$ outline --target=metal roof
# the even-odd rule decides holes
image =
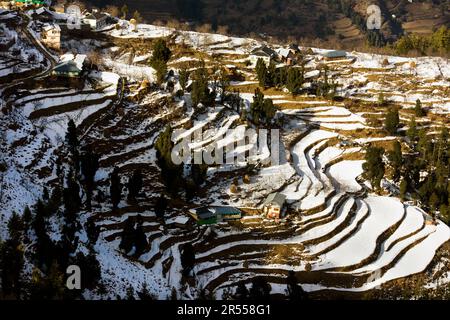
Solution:
[[[263,203],[263,206],[274,204],[278,205],[280,208],[283,207],[286,197],[286,195],[279,193],[273,193],[269,195]]]
[[[334,51],[330,51],[323,54],[322,55],[327,58],[333,58],[344,57],[348,54],[346,53],[348,52],[340,50],[336,50]]]
[[[270,48],[266,46],[262,46],[262,47],[257,48],[252,51],[251,53],[252,55],[261,56],[266,56],[271,57],[277,54],[276,53],[276,52]]]
[[[54,72],[61,73],[80,73],[82,70],[78,68],[77,64],[73,61],[66,61],[56,66],[53,70]]]
[[[241,212],[238,208],[227,206],[219,206],[215,207],[211,207],[211,208],[216,214],[223,215],[234,215],[241,214]]]

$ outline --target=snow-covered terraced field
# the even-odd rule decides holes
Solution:
[[[141,103],[128,101],[113,109],[121,96],[122,76],[137,80],[155,81],[155,70],[139,63],[148,59],[149,54],[134,58],[134,65],[106,58],[105,63],[113,72],[90,74],[103,85],[78,90],[59,87],[15,91],[7,96],[13,103],[13,115],[23,122],[17,130],[3,124],[5,141],[14,147],[7,159],[10,168],[1,178],[9,190],[15,190],[0,213],[18,211],[40,198],[39,182],[53,183],[57,180],[54,155],[62,144],[69,119],[73,119],[81,134],[81,145],[91,145],[100,156],[96,180],[98,194],[108,195],[110,175],[114,168],[118,168],[123,186],[136,168],[143,172],[143,191],[137,203],[130,203],[123,197],[116,210],[111,209],[109,199],[101,203],[94,199],[92,212],[82,212],[83,223],[91,218],[101,229],[100,239],[94,247],[102,268],[102,276],[115,294],[123,293],[131,285],[138,291],[144,282],[157,298],[168,299],[174,287],[179,299],[196,299],[202,290],[217,298],[227,289],[235,289],[238,282],[249,283],[256,277],[263,276],[272,284],[273,293],[281,293],[289,271],[293,271],[304,290],[311,292],[326,290],[359,292],[377,288],[393,280],[425,272],[438,250],[450,239],[450,229],[441,222],[434,223],[428,214],[395,198],[373,194],[361,178],[363,161],[362,145],[372,142],[383,143],[397,138],[390,136],[360,136],[361,132],[372,129],[365,115],[382,116],[378,110],[354,110],[348,104],[308,95],[296,97],[280,92],[265,95],[280,107],[276,115],[281,141],[278,163],[264,163],[274,151],[268,143],[257,146],[256,141],[242,141],[246,129],[255,128],[250,121],[243,121],[240,114],[227,105],[195,108],[189,93],[181,97],[160,88],[146,94]],[[375,102],[380,91],[407,108],[419,98],[434,112],[448,113],[448,61],[436,58],[422,59],[388,57],[388,66],[383,66],[384,56],[352,53],[356,63],[330,64],[330,68],[338,80],[345,98]],[[212,146],[236,145],[232,156],[244,160],[232,164],[212,165],[207,169],[206,181],[188,202],[185,189],[171,202],[164,219],[156,218],[155,205],[161,193],[168,196],[157,161],[155,140],[168,124],[175,132],[174,144],[191,135],[190,148],[205,151]],[[172,36],[176,44],[184,43],[209,55],[240,55],[235,63],[245,63],[250,51],[259,43],[255,40],[192,32],[176,32],[169,28],[139,24],[135,33],[127,22],[124,28],[111,30],[109,35],[119,38],[154,38]],[[198,227],[187,214],[188,209],[209,204],[239,207],[248,214],[241,221]],[[150,245],[140,256],[126,255],[118,249],[126,218],[139,216],[143,221],[143,229]],[[286,216],[279,221],[270,220],[261,214],[262,201],[272,192],[283,192],[287,201]],[[192,243],[196,254],[195,277],[196,289],[182,278],[180,252],[184,243]],[[252,88],[258,84],[247,67],[242,73],[246,75],[245,81],[233,81],[231,86]],[[251,106],[253,93],[244,90],[240,95],[246,108]],[[417,79],[416,88],[406,90],[403,85],[413,74]],[[255,165],[245,158],[246,152],[258,148]],[[169,65],[198,60],[197,58],[177,57]],[[418,92],[428,85],[429,80],[438,94]],[[13,67],[14,61],[3,61],[0,73]],[[313,54],[306,67],[313,70],[318,64]],[[307,78],[318,77],[318,69],[306,72]],[[195,141],[195,132],[207,132],[201,141]],[[34,176],[24,174],[33,168]],[[238,183],[237,189],[231,192],[231,186]]]

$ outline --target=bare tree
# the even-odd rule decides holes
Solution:
[[[113,5],[107,5],[105,8],[105,12],[106,12],[112,16],[113,17],[118,17],[120,13],[120,10],[117,6]]]
[[[103,64],[103,57],[98,51],[94,50],[90,52],[89,52],[87,56],[88,60],[90,64],[90,68],[92,69],[94,65],[98,68]]]

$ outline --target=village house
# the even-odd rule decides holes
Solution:
[[[280,61],[287,64],[288,65],[292,65],[296,63],[296,57],[295,53],[291,50],[287,48],[282,48],[277,51],[278,55]]]
[[[61,61],[58,65],[56,65],[52,71],[53,76],[61,77],[72,78],[80,77],[85,68],[86,55],[79,54],[75,56],[71,54],[62,56]]]
[[[214,224],[226,221],[238,220],[242,218],[242,212],[238,208],[226,206],[211,206],[209,207],[202,207],[194,209],[189,210],[189,214],[196,220],[198,225],[207,225]]]
[[[15,0],[16,5],[20,7],[23,6],[41,6],[45,4],[45,1],[43,0]]]
[[[107,14],[101,13],[97,11],[93,11],[93,12],[87,14],[82,18],[82,22],[89,25],[92,30],[98,30],[103,28],[107,26],[107,21],[109,16]]]
[[[333,51],[329,51],[325,53],[322,54],[322,58],[325,60],[330,61],[339,60],[343,59],[347,57],[347,52],[345,51],[339,50],[335,50]]]
[[[284,194],[278,193],[271,193],[266,199],[263,204],[263,212],[266,216],[267,218],[274,219],[280,219],[282,216],[285,203],[286,197]]]
[[[251,63],[255,66],[258,60],[258,59],[262,59],[265,63],[267,65],[269,65],[271,61],[277,57],[277,53],[272,49],[266,46],[262,46],[253,50],[250,54],[249,58]]]
[[[41,34],[41,39],[42,43],[48,47],[56,50],[60,50],[61,40],[61,28],[56,24],[53,23],[49,24],[45,24],[42,29]]]

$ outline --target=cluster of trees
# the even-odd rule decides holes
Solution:
[[[237,300],[266,300],[270,299],[270,294],[272,289],[269,283],[262,277],[257,277],[252,280],[251,284],[250,289],[247,288],[244,282],[240,282],[237,286],[235,293],[233,298]],[[287,294],[288,298],[292,301],[306,300],[308,298],[306,294],[300,285],[298,285],[298,281],[294,271],[290,271],[287,278]]]
[[[0,255],[1,287],[0,296],[4,298],[25,299],[51,299],[78,298],[81,292],[77,290],[67,290],[65,277],[67,266],[72,265],[77,265],[82,269],[81,278],[82,289],[92,289],[97,285],[100,279],[100,266],[92,249],[93,244],[98,239],[90,234],[89,239],[89,253],[86,255],[80,252],[75,254],[78,244],[78,238],[70,239],[73,235],[70,228],[63,227],[61,231],[61,239],[56,242],[50,238],[49,233],[50,229],[49,220],[56,215],[60,213],[57,202],[57,194],[61,197],[61,193],[55,189],[50,198],[45,190],[43,199],[38,200],[32,209],[26,207],[21,216],[13,212],[8,223],[9,238],[0,245]],[[33,266],[31,279],[27,279],[24,270],[24,262],[26,257]]]
[[[400,38],[394,45],[396,52],[403,55],[412,52],[417,52],[422,55],[433,53],[444,54],[448,54],[450,51],[450,30],[446,26],[442,26],[430,35],[422,35],[416,34],[406,35]]]
[[[336,82],[330,79],[329,74],[329,68],[327,65],[324,65],[320,66],[320,71],[319,78],[316,83],[313,83],[313,87],[315,87],[317,97],[318,96],[326,97],[331,99],[335,97],[338,86]]]
[[[225,68],[216,66],[212,67],[211,74],[205,66],[205,62],[202,60],[199,67],[193,72],[192,77],[191,99],[194,106],[201,104],[206,107],[210,107],[214,106],[217,94],[220,93],[220,101],[224,102],[227,97],[227,93],[230,82],[230,76]],[[180,85],[184,92],[190,75],[186,70],[182,69],[179,74]]]
[[[127,198],[128,203],[135,204],[138,202],[138,196],[140,196],[143,185],[143,177],[142,173],[140,169],[135,169],[132,174],[128,179],[126,186],[128,191]],[[110,176],[110,194],[113,210],[117,209],[119,204],[122,199],[122,193],[124,185],[122,184],[120,174],[120,169],[117,167],[115,167],[112,172]]]
[[[403,156],[404,160],[399,164],[399,168],[401,179],[401,197],[406,198],[408,193],[412,199],[420,201],[424,207],[433,213],[440,212],[441,216],[447,223],[450,222],[450,214],[449,210],[450,200],[450,185],[449,181],[450,171],[450,145],[448,128],[442,128],[438,136],[432,139],[424,129],[417,130],[414,119],[410,122],[410,127],[407,133],[409,139],[408,144],[412,152]]]
[[[189,175],[185,176],[183,174],[184,168],[184,164],[175,164],[172,160],[172,152],[174,145],[172,138],[173,130],[169,124],[162,133],[158,137],[155,144],[158,165],[161,169],[161,176],[168,192],[175,196],[180,190],[184,190],[187,199],[191,199],[196,193],[201,185],[205,182],[208,166],[205,164],[188,164],[186,169],[188,169]]]
[[[160,38],[155,41],[153,45],[153,52],[151,57],[150,62],[151,67],[155,69],[157,74],[157,81],[160,85],[163,82],[167,73],[167,63],[172,55],[171,50],[167,46],[166,41]]]
[[[214,106],[216,94],[216,90],[210,90],[209,86],[210,76],[205,66],[203,60],[200,67],[196,69],[193,75],[193,80],[191,93],[191,97],[193,105],[196,106],[201,103],[203,106],[210,107]]]
[[[305,71],[303,62],[299,67],[286,67],[276,68],[275,64],[271,63],[268,68],[262,59],[258,59],[255,69],[260,86],[264,88],[273,87],[285,87],[294,95],[298,94],[302,92],[302,87],[305,81],[304,75]],[[332,98],[336,95],[337,87],[338,87],[336,82],[331,80],[329,74],[329,69],[327,65],[323,65],[319,67],[320,73],[318,79],[312,83],[313,92],[317,95]]]
[[[423,207],[435,215],[439,214],[446,223],[450,223],[450,185],[449,181],[450,173],[450,135],[447,128],[442,128],[438,136],[433,138],[428,135],[424,129],[417,130],[415,118],[412,118],[407,131],[407,139],[404,139],[405,147],[410,152],[403,152],[401,144],[398,140],[394,142],[392,150],[387,152],[381,147],[368,146],[365,158],[367,162],[363,165],[365,178],[369,180],[374,188],[379,190],[381,181],[388,171],[386,166],[389,165],[390,179],[399,186],[400,197],[404,200],[414,200],[420,202]]]
[[[304,82],[304,66],[302,63],[301,67],[288,67],[276,68],[275,64],[271,63],[268,68],[265,63],[262,59],[258,59],[256,66],[256,72],[259,83],[260,86],[264,88],[271,87],[281,87],[285,86],[292,94],[297,94],[301,92],[301,88]]]
[[[385,118],[384,127],[387,132],[392,135],[396,135],[401,124],[400,122],[399,111],[398,107],[390,107],[387,112]],[[420,99],[418,99],[415,105],[414,112],[416,117],[422,117],[426,116],[427,112],[422,106]],[[385,104],[384,98],[380,94],[379,100],[379,104]],[[413,127],[415,128],[415,124]],[[414,120],[415,123],[415,117]]]
[[[272,121],[276,113],[276,108],[271,99],[265,99],[263,93],[257,88],[250,107],[250,115],[253,122],[257,125],[269,125]]]
[[[138,258],[144,251],[148,249],[149,245],[147,238],[143,229],[143,219],[141,215],[136,216],[138,217],[129,217],[125,220],[125,224],[121,236],[121,241],[119,247],[125,254],[129,254],[132,249],[134,249],[133,255]]]

